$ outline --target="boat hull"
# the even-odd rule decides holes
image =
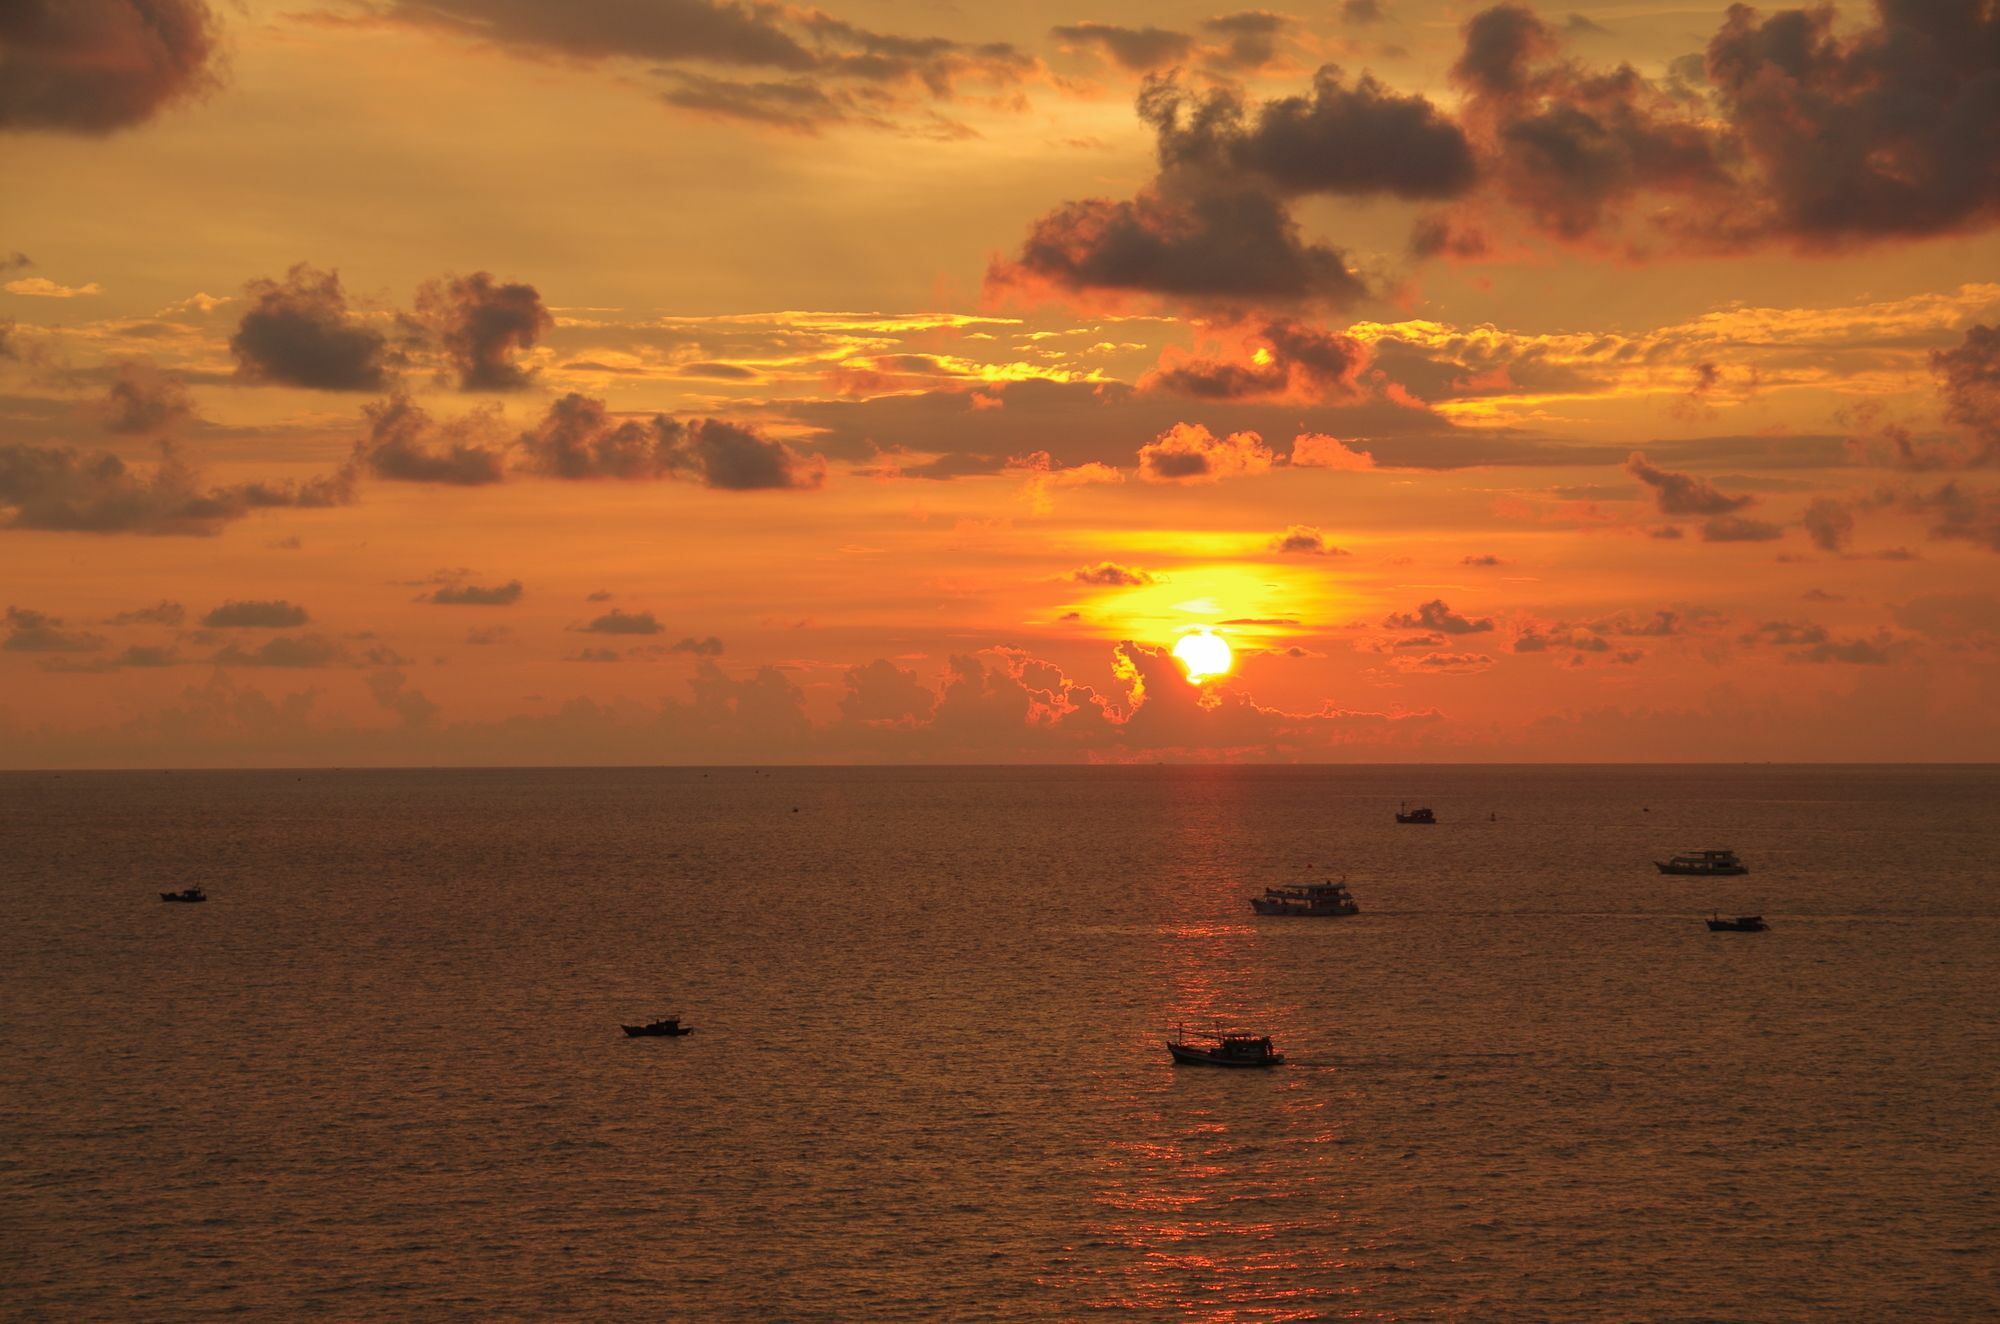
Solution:
[[[1768,930],[1768,925],[1760,919],[1750,920],[1722,920],[1710,919],[1705,922],[1710,932],[1762,932]]]
[[[1327,908],[1288,904],[1252,898],[1250,905],[1257,915],[1292,917],[1343,917],[1359,914],[1359,906],[1344,908]]]
[[[675,1026],[639,1026],[625,1025],[621,1027],[627,1037],[678,1037],[693,1033],[693,1027]]]
[[[1208,1050],[1167,1041],[1166,1045],[1176,1065],[1198,1065],[1230,1068],[1257,1069],[1273,1067],[1284,1064],[1283,1054],[1274,1054],[1267,1058],[1252,1059],[1224,1056]]]
[[[1746,866],[1739,865],[1727,866],[1706,866],[1676,865],[1669,862],[1655,861],[1656,868],[1662,875],[1704,877],[1727,876],[1741,876],[1749,872]]]
[[[163,902],[176,903],[186,903],[191,904],[205,902],[206,896],[185,896],[174,893],[160,893],[160,898]]]

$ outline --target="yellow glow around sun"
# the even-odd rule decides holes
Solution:
[[[1190,683],[1199,684],[1206,680],[1227,674],[1233,662],[1232,650],[1222,637],[1205,630],[1184,635],[1174,645],[1173,654],[1187,670],[1187,677]]]

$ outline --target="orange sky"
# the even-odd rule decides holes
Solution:
[[[1153,760],[1959,760],[2000,756],[2000,109],[2000,18],[1972,3],[1758,12],[1606,5],[1574,10],[1361,1],[1278,13],[1174,4],[762,7],[699,0],[33,1],[0,48],[0,766]],[[1169,652],[1192,630],[1220,633],[1237,655],[1229,675],[1190,685]]]

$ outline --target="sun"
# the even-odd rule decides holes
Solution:
[[[1195,684],[1227,674],[1233,664],[1233,654],[1228,644],[1222,637],[1206,630],[1184,634],[1174,645],[1172,652],[1186,669],[1188,681]]]

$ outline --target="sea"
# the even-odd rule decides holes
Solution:
[[[0,776],[0,1307],[7,1320],[955,1320],[1967,1321],[2000,1318],[2000,768],[1764,766],[1117,767],[22,773]],[[1269,1033],[1289,1062],[1263,1072],[1173,1066],[1163,1044],[1180,1029]],[[1246,902],[1266,888],[1344,877],[1362,909],[1352,918],[1259,918]],[[1738,851],[1746,877],[1662,877],[1653,860],[1705,847]],[[630,1040],[620,1027],[673,1012],[694,1034]],[[1766,933],[1709,932],[1710,913],[1764,915]],[[1397,825],[1403,804],[1433,807],[1436,826]],[[157,894],[194,883],[207,903],[164,905]]]

